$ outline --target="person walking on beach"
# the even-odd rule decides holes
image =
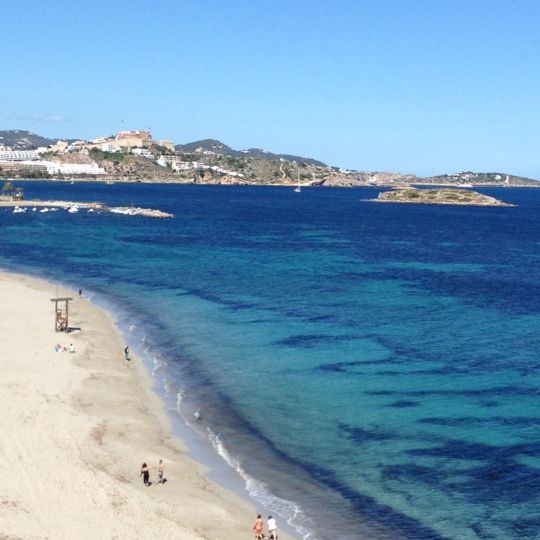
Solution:
[[[159,460],[158,469],[158,482],[159,484],[163,484],[165,483],[165,479],[163,478],[164,472],[164,464],[162,459]]]
[[[270,514],[267,521],[269,533],[269,540],[277,540],[277,530],[276,521]]]
[[[124,359],[126,362],[130,360],[129,355],[129,346],[126,346],[124,350]]]
[[[143,463],[141,468],[140,477],[142,474],[145,486],[150,486],[151,484],[149,480],[149,469],[146,463]]]
[[[260,514],[259,514],[253,526],[253,529],[255,533],[255,539],[258,540],[263,540],[264,538],[263,530],[264,524],[263,520]]]

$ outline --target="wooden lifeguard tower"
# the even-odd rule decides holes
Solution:
[[[69,332],[69,301],[73,301],[73,298],[67,297],[57,297],[55,298],[51,298],[51,302],[55,302],[55,332],[62,332],[60,331]],[[62,302],[64,304],[62,307]]]

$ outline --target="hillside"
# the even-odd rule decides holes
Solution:
[[[7,130],[3,131],[0,131],[0,145],[8,146],[18,150],[31,150],[43,146],[48,146],[56,143],[57,139],[51,139],[40,136],[28,131],[16,130]]]
[[[287,154],[276,154],[257,148],[252,148],[245,150],[234,150],[229,146],[215,139],[206,139],[184,144],[179,144],[174,147],[179,153],[189,153],[196,152],[200,153],[224,155],[238,157],[254,158],[272,161],[277,161],[281,160],[301,162],[310,165],[314,165],[324,167],[328,166],[323,162],[310,158]]]
[[[506,186],[511,185],[515,186],[518,185],[522,186],[527,185],[538,187],[540,183],[536,180],[500,172],[480,172],[476,173],[469,171],[450,174],[445,174],[421,179],[421,183],[443,185],[447,184],[452,185],[459,185],[468,184],[477,186],[482,185],[497,185]]]

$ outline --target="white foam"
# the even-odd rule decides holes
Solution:
[[[242,478],[246,490],[250,497],[287,523],[305,540],[319,540],[310,529],[311,525],[310,521],[303,512],[301,507],[292,501],[273,495],[265,483],[252,477],[243,469],[238,460],[232,457],[223,444],[219,436],[213,433],[211,429],[204,426],[201,421],[201,413],[197,409],[189,414],[184,414],[183,402],[185,395],[185,390],[179,390],[176,394],[176,411],[187,426],[208,439],[216,453],[224,460],[226,464]],[[159,370],[169,364],[161,355],[153,351],[146,335],[140,336],[140,347],[144,353],[138,356],[142,363],[144,357],[152,362],[153,366],[150,370],[153,377],[157,379],[156,375]],[[104,301],[105,309],[114,316],[117,325],[132,333],[139,329],[136,325],[118,324],[127,320],[125,313],[121,311],[117,312],[116,306]],[[172,397],[173,390],[168,379],[164,376],[162,386],[167,396]],[[99,303],[102,299],[97,298]]]
[[[176,397],[176,410],[179,415],[182,416],[181,413],[180,408],[181,410],[181,404],[183,397],[184,393],[181,390],[177,392]]]
[[[207,428],[208,437],[213,447],[219,456],[234,470],[241,476],[245,483],[245,488],[251,497],[268,509],[282,518],[301,535],[304,540],[317,540],[313,533],[300,524],[306,519],[301,508],[295,503],[272,494],[265,483],[250,476],[242,467],[237,459],[233,458],[224,446],[219,436],[213,433],[211,429]]]

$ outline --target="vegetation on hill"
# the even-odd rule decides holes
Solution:
[[[120,152],[107,152],[94,148],[90,150],[90,157],[97,162],[108,161],[115,162],[119,162],[125,159],[125,154]]]
[[[386,191],[379,194],[376,201],[381,202],[411,203],[420,204],[468,205],[479,206],[514,206],[492,197],[470,190],[454,189],[398,189],[391,191]]]
[[[300,162],[315,166],[327,167],[324,163],[315,159],[287,154],[277,154],[269,152],[256,148],[252,148],[245,150],[235,150],[221,142],[214,139],[206,139],[184,144],[179,144],[174,147],[179,153],[190,153],[194,152],[203,153],[211,153],[236,157],[243,159],[248,158],[253,158],[265,160],[276,161],[282,160]]]

